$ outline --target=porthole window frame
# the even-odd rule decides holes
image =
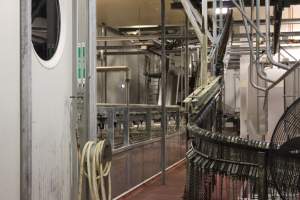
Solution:
[[[48,60],[45,60],[39,56],[34,47],[34,45],[32,41],[31,40],[32,49],[34,56],[38,61],[41,65],[47,69],[51,69],[55,68],[58,64],[62,56],[66,41],[66,12],[65,14],[66,8],[65,1],[61,0],[57,0],[59,4],[60,20],[60,31],[56,50],[52,57]]]

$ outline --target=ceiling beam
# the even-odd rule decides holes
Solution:
[[[300,0],[285,0],[284,3],[284,7],[289,7],[291,5],[296,5],[300,4]],[[226,0],[228,1],[223,1],[223,7],[232,8],[236,7],[235,6],[232,2],[231,0]],[[183,8],[181,3],[179,2],[175,2],[171,3],[171,8],[174,9],[181,9]],[[196,8],[201,8],[201,1],[197,0],[191,0],[191,1]],[[246,7],[250,7],[251,5],[251,0],[245,0],[245,5]],[[271,0],[271,6],[273,6],[277,4],[277,0]],[[213,2],[208,2],[208,8],[212,8],[213,6]],[[264,6],[265,4],[265,0],[261,0],[261,6]]]

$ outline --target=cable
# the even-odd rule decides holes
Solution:
[[[78,200],[81,200],[82,195],[83,177],[86,176],[90,194],[91,200],[111,200],[111,178],[110,174],[111,168],[111,161],[106,161],[104,164],[103,157],[105,153],[106,141],[102,140],[97,143],[93,141],[90,141],[86,143],[83,149],[80,164],[80,176],[79,187]],[[105,178],[109,179],[106,186]],[[107,194],[106,188],[108,188],[108,194]]]

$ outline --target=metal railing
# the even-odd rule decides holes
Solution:
[[[124,148],[129,146],[140,142],[144,142],[156,138],[160,138],[162,130],[161,125],[162,114],[161,110],[161,106],[155,105],[133,104],[128,105],[122,104],[97,104],[98,118],[98,136],[101,138],[108,138],[112,145],[114,149]],[[177,133],[179,130],[180,124],[184,122],[182,117],[181,108],[178,106],[167,106],[167,135],[171,135]]]

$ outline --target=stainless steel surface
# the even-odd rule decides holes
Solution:
[[[73,175],[74,170],[76,170],[76,165],[73,165],[72,137],[73,137],[71,126],[71,113],[73,89],[73,75],[74,57],[73,31],[73,5],[74,1],[70,0],[60,1],[61,15],[61,35],[56,53],[52,59],[46,63],[41,60],[32,49],[32,118],[32,200],[53,200],[51,199],[60,200],[71,199]]]
[[[97,121],[96,116],[97,88],[97,80],[96,75],[97,77],[96,68],[97,64],[96,51],[96,37],[97,35],[96,30],[97,24],[96,19],[97,15],[96,6],[96,0],[89,0],[88,2],[87,0],[88,16],[88,49],[87,53],[88,57],[87,78],[87,87],[89,92],[88,99],[88,131],[89,139],[94,141],[97,137]]]
[[[162,114],[161,121],[162,132],[161,139],[161,162],[162,180],[162,184],[164,185],[166,181],[165,173],[166,169],[166,144],[167,124],[167,119],[166,98],[167,93],[166,95],[167,89],[166,91],[167,83],[167,75],[166,54],[166,29],[165,25],[166,19],[165,6],[166,8],[165,1],[166,0],[161,0],[161,56],[161,67],[162,71],[161,88],[162,86],[161,103]]]
[[[32,78],[31,43],[31,4],[31,0],[24,0],[20,2],[21,20],[20,32],[21,32],[21,42],[20,46],[21,50],[20,54],[21,84],[21,122],[20,142],[21,148],[20,154],[21,159],[20,174],[20,200],[32,200],[32,89]],[[11,171],[8,173],[12,173]]]

